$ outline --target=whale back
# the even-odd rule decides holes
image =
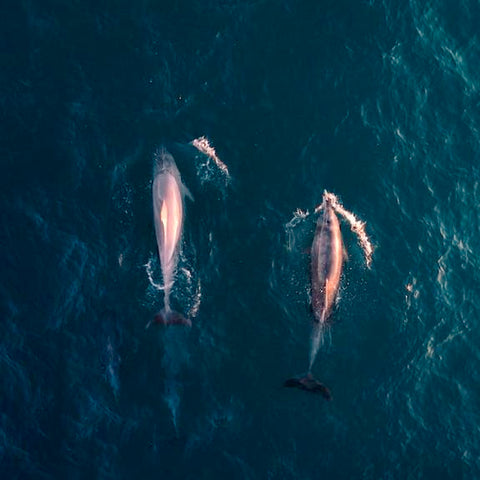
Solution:
[[[312,307],[316,320],[320,322],[325,322],[330,314],[337,295],[340,282],[343,265],[343,244],[339,220],[330,202],[326,202],[324,209],[323,216],[318,219],[317,225],[312,247],[311,270],[312,294]]]
[[[152,187],[154,221],[158,251],[160,259],[165,284],[170,283],[170,278],[176,266],[176,259],[179,243],[182,235],[184,211],[181,179],[173,158],[167,151],[163,150],[156,154],[154,169],[154,179]]]

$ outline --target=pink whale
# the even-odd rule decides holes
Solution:
[[[154,220],[157,244],[164,285],[164,307],[154,318],[154,322],[164,325],[178,324],[191,326],[191,320],[170,308],[170,293],[174,282],[183,229],[184,217],[184,199],[185,195],[193,200],[192,196],[181,180],[181,177],[172,155],[163,148],[156,153],[154,161],[154,178],[152,188],[152,193]]]

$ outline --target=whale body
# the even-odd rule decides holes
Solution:
[[[310,371],[318,350],[320,341],[337,299],[343,267],[345,253],[339,221],[328,195],[324,194],[322,206],[323,214],[318,220],[311,249],[311,263],[310,267],[311,281],[311,303],[314,320],[314,324],[312,336],[312,344],[309,373],[300,379],[294,378],[289,379],[284,383],[284,387],[294,387],[314,393],[319,393],[328,400],[332,399],[328,388],[313,378]]]
[[[173,157],[169,152],[162,148],[155,154],[154,163],[154,177],[152,187],[152,194],[154,221],[157,244],[164,285],[164,308],[155,316],[154,321],[162,325],[179,324],[190,326],[192,322],[179,313],[172,310],[170,306],[170,293],[173,285],[182,236],[184,219],[184,195],[188,196],[193,200],[191,194],[181,181],[181,177]]]
[[[312,307],[315,321],[321,324],[325,324],[330,316],[337,298],[343,266],[344,252],[343,242],[338,218],[332,206],[329,198],[324,198],[323,216],[318,219],[311,251],[311,285]]]

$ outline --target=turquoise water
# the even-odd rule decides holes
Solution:
[[[473,1],[282,1],[72,2],[22,1],[2,5],[0,175],[2,277],[0,285],[0,472],[3,478],[86,478],[393,479],[480,478],[479,402],[480,352],[479,317],[479,152],[480,128],[479,5]],[[313,212],[325,189],[336,194],[365,224],[374,248],[372,268],[368,270],[354,234],[342,224],[347,256],[338,306],[312,372],[332,390],[333,401],[281,386],[285,379],[308,370],[311,325],[307,253],[317,216]],[[170,150],[195,202],[187,200],[182,253],[171,301],[177,309],[192,315],[192,329],[144,328],[163,303],[151,205],[152,156],[161,143]],[[230,179],[188,143],[205,134],[230,172]],[[297,209],[310,213],[301,219],[294,215]]]

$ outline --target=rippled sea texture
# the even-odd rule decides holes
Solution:
[[[479,280],[480,8],[476,1],[204,1],[74,2],[19,0],[1,6],[0,133],[1,270],[0,297],[0,477],[11,479],[38,478],[299,479],[338,478],[391,479],[480,478],[480,388]],[[367,269],[354,235],[344,226],[344,241],[348,256],[337,308],[312,372],[332,390],[333,402],[281,387],[284,380],[308,369],[310,334],[308,250],[324,188],[340,197],[344,206],[364,221],[375,248],[371,270]],[[152,216],[151,191],[153,153],[162,143],[169,148],[195,201],[187,201],[182,250],[171,302],[194,318],[191,330],[144,328],[163,303]],[[189,142],[205,134],[229,169],[231,181]],[[297,208],[310,214],[293,216]]]

